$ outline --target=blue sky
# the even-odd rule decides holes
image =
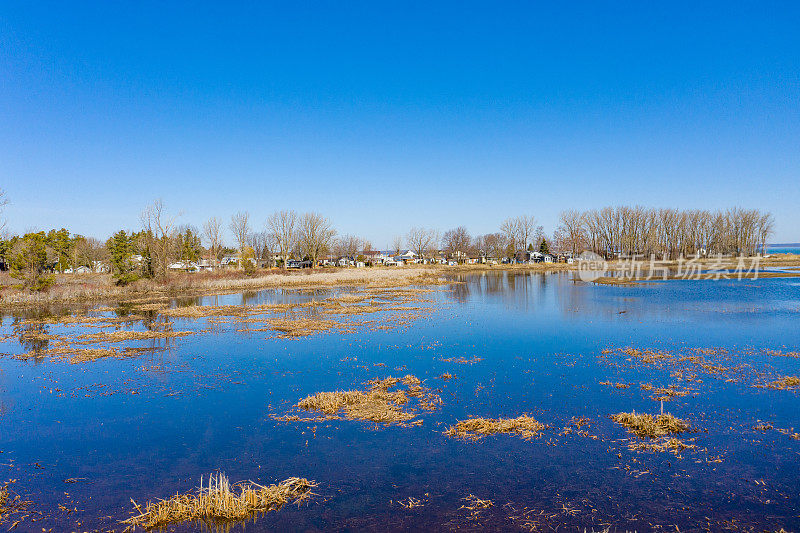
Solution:
[[[624,204],[711,209],[737,205],[772,210],[776,219],[775,241],[800,241],[800,4],[793,2],[654,3],[650,2],[456,2],[183,3],[175,2],[3,2],[0,6],[0,182],[11,202],[5,213],[11,231],[60,227],[103,238],[118,228],[137,228],[139,211],[157,197],[185,223],[200,226],[209,215],[227,219],[236,211],[249,210],[258,228],[271,211],[288,208],[319,211],[331,218],[340,233],[357,233],[383,248],[414,224],[445,230],[463,224],[474,234],[495,231],[506,216],[533,213],[550,233],[562,209]]]

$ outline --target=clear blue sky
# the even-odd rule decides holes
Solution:
[[[507,215],[534,214],[550,233],[561,209],[623,204],[687,208],[754,207],[773,211],[776,221],[775,242],[800,240],[800,3],[796,2],[481,2],[183,3],[179,2],[3,2],[0,6],[0,183],[12,202],[5,212],[11,231],[60,227],[103,238],[118,228],[137,228],[140,210],[158,197],[185,222],[199,226],[211,214],[227,220],[236,210],[249,210],[258,227],[274,209],[318,210],[332,219],[340,233],[360,234],[382,248],[415,223],[444,230],[463,224],[474,234],[495,231]]]

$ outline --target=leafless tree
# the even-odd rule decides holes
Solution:
[[[402,248],[403,243],[402,238],[401,236],[395,236],[393,239],[393,250],[395,251],[396,255],[400,255]]]
[[[243,212],[239,212],[232,216],[229,227],[234,236],[239,251],[240,259],[248,242],[248,238],[251,232],[251,228],[249,220],[249,213],[245,211]]]
[[[6,193],[4,189],[0,188],[0,234],[5,230],[7,222],[5,218],[2,216],[5,210],[5,208],[9,202]]]
[[[445,232],[443,239],[443,247],[448,256],[453,257],[459,262],[462,262],[466,257],[472,243],[472,240],[466,228],[461,226]]]
[[[171,262],[175,252],[175,217],[167,214],[162,200],[158,199],[145,209],[140,216],[141,223],[147,240],[146,245],[150,251],[154,276],[161,278],[166,277]]]
[[[270,260],[272,255],[271,242],[271,237],[267,231],[262,231],[248,234],[248,244],[253,250],[255,255],[255,259],[260,260]]]
[[[527,215],[523,215],[516,218],[517,243],[521,250],[526,250],[529,244],[534,244],[538,245],[538,241],[540,241],[543,235],[542,228],[538,226],[535,217]]]
[[[313,265],[317,265],[318,258],[329,250],[336,232],[332,227],[330,221],[319,213],[306,213],[300,218],[299,225],[299,244],[303,254],[310,258]]]
[[[273,213],[267,220],[267,226],[281,259],[285,262],[290,256],[297,243],[297,215],[295,211],[288,210],[284,210]]]
[[[588,247],[597,253],[609,256],[618,254],[652,256],[674,260],[678,255],[688,256],[699,254],[755,255],[762,248],[773,230],[772,216],[768,213],[738,208],[715,212],[699,210],[659,209],[621,206],[589,211],[581,214]],[[561,221],[560,234],[566,234],[566,225]]]
[[[208,248],[213,262],[218,262],[220,258],[220,254],[223,246],[222,228],[221,221],[215,217],[211,217],[203,224],[203,235],[209,246]]]
[[[507,248],[506,255],[510,258],[514,256],[518,247],[518,238],[519,234],[518,227],[518,218],[508,218],[501,224],[500,229],[505,236],[506,248]]]
[[[583,249],[587,245],[587,240],[585,222],[585,215],[573,209],[561,211],[560,218],[560,224],[558,230],[563,237],[565,246],[570,250],[573,256],[577,256],[579,250]]]
[[[420,227],[414,227],[407,233],[407,241],[409,246],[419,259],[423,260],[437,241],[437,231]]]
[[[362,241],[357,237],[348,234],[343,236],[337,240],[335,248],[336,248],[335,255],[346,257],[350,259],[355,259],[361,249]]]

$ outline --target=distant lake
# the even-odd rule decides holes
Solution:
[[[171,301],[167,305],[260,306],[305,304],[301,312],[316,313],[310,302],[390,302],[394,308],[354,317],[352,329],[284,339],[260,326],[258,316],[214,316],[186,318],[164,316],[157,307],[108,307],[90,315],[110,322],[56,323],[24,321],[32,315],[19,311],[2,319],[0,373],[0,481],[17,479],[11,488],[32,502],[31,514],[14,531],[122,529],[117,522],[130,516],[132,505],[193,490],[207,474],[222,470],[232,479],[269,484],[297,475],[320,483],[310,503],[271,512],[232,531],[387,531],[604,529],[649,531],[658,526],[665,531],[800,529],[800,442],[791,435],[800,429],[800,399],[796,390],[776,390],[767,384],[800,373],[800,277],[734,281],[674,281],[631,287],[576,283],[570,273],[531,274],[502,272],[459,276],[455,283],[402,294],[334,289],[256,292]],[[368,379],[413,375],[442,402],[431,411],[415,410],[421,424],[405,427],[352,420],[283,421],[301,398],[323,391],[365,390]],[[687,448],[675,452],[634,449],[640,442],[609,417],[617,412],[661,413],[659,394],[669,396],[662,409],[689,422],[693,431],[678,436]],[[119,356],[72,364],[55,356],[62,339],[118,330],[192,332],[189,336],[96,345],[114,348]],[[470,417],[511,418],[531,414],[546,428],[530,441],[504,434],[464,441],[443,435],[449,426]],[[472,509],[470,496],[494,502],[492,506]],[[167,531],[197,531],[201,526],[188,524]],[[325,320],[347,320],[349,315],[327,314]],[[21,353],[41,354],[24,361],[13,357]],[[294,311],[274,311],[289,321]]]
[[[790,243],[788,244],[773,244],[767,245],[767,252],[772,254],[785,253],[796,254],[800,254],[800,243]]]

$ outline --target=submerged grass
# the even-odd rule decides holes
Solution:
[[[475,418],[459,421],[453,426],[447,429],[444,434],[450,437],[477,440],[489,435],[500,433],[509,433],[524,439],[525,440],[530,440],[538,435],[545,427],[545,426],[537,421],[532,417],[525,414],[516,418],[510,419],[497,419]]]
[[[248,481],[231,484],[223,473],[209,476],[207,487],[203,485],[193,493],[177,494],[169,499],[149,502],[143,508],[132,501],[138,513],[121,523],[128,525],[128,531],[139,527],[150,529],[191,521],[208,523],[218,525],[246,520],[259,514],[282,509],[287,503],[292,502],[299,504],[309,499],[314,494],[310,491],[317,484],[304,478],[293,477],[274,485],[264,486]]]
[[[621,412],[612,416],[613,421],[628,428],[629,432],[641,438],[656,438],[668,435],[683,433],[690,430],[690,426],[687,422],[668,413],[660,414],[655,417],[649,414],[641,414]]]

